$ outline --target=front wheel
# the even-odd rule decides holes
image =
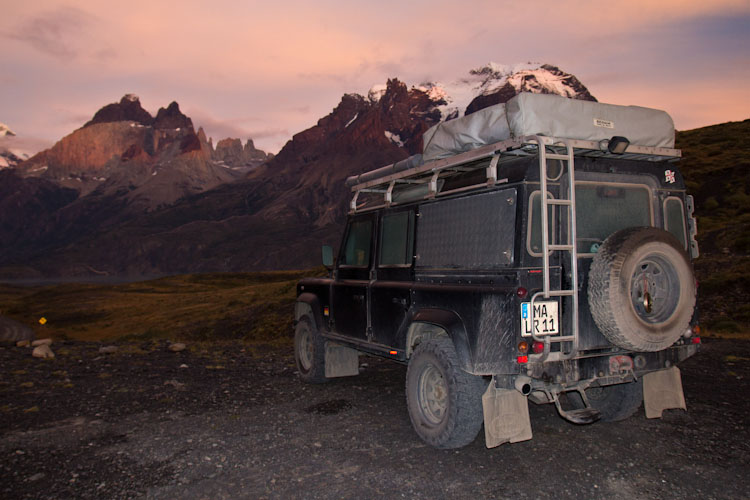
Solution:
[[[328,378],[325,375],[325,341],[318,332],[309,316],[306,315],[301,317],[296,326],[294,344],[295,359],[299,374],[302,380],[308,383],[320,383],[327,382]]]
[[[425,442],[437,448],[448,449],[461,447],[473,442],[481,428],[483,417],[481,398],[487,385],[483,378],[466,373],[459,366],[457,356],[452,341],[446,337],[438,337],[423,342],[416,349],[409,363],[406,380],[407,405],[411,421],[416,432]]]

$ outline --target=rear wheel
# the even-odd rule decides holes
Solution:
[[[329,381],[325,374],[325,341],[320,335],[309,316],[305,315],[300,318],[295,329],[295,359],[300,377],[303,381],[310,383],[321,383]]]
[[[476,437],[481,427],[483,420],[481,397],[487,385],[483,378],[466,373],[460,368],[452,341],[446,337],[438,337],[423,342],[416,348],[408,366],[406,385],[407,406],[414,429],[423,440],[434,447],[446,449],[462,447],[472,442]]]

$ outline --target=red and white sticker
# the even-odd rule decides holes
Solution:
[[[664,172],[665,178],[665,182],[669,183],[671,184],[676,182],[675,173],[675,172],[671,170],[667,170]]]

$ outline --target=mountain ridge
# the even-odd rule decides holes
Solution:
[[[198,172],[212,176],[212,167],[231,170],[206,157],[220,150],[224,164],[241,156],[238,141],[219,142],[214,150],[201,129],[196,133],[174,104],[160,112],[168,128],[157,128],[146,120],[134,96],[125,96],[120,102],[126,109],[106,106],[95,122],[75,131],[125,125],[137,140],[103,164],[113,172],[88,192],[55,212],[55,223],[39,230],[56,244],[45,246],[43,252],[14,253],[11,249],[0,258],[0,266],[6,269],[32,269],[43,276],[86,275],[92,269],[112,275],[149,275],[204,271],[227,271],[302,268],[318,264],[317,247],[338,240],[351,195],[344,183],[346,177],[393,163],[421,151],[421,134],[439,121],[463,114],[467,109],[454,112],[448,108],[464,100],[468,105],[481,95],[496,100],[510,97],[507,85],[542,92],[555,92],[561,89],[540,83],[574,81],[572,76],[551,65],[525,65],[517,79],[512,71],[488,64],[488,70],[477,69],[462,86],[409,85],[395,78],[366,96],[346,93],[332,111],[311,127],[294,135],[275,157],[269,157],[224,183],[217,179],[213,188],[194,190],[179,185],[181,179]],[[153,204],[153,198],[177,185],[164,204]],[[571,95],[594,99],[582,84],[579,89],[569,88]],[[165,161],[155,167],[154,158],[163,155],[180,165]],[[463,96],[451,96],[448,90],[462,88]],[[43,166],[39,163],[26,162],[27,174],[30,165]],[[72,188],[84,181],[71,179]],[[130,121],[107,121],[124,117]]]

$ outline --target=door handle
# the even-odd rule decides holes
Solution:
[[[407,300],[402,298],[400,299],[395,297],[392,299],[392,303],[402,305],[400,306],[406,307],[407,304]]]
[[[363,302],[364,300],[364,295],[353,295],[353,297],[354,301],[359,302]]]

